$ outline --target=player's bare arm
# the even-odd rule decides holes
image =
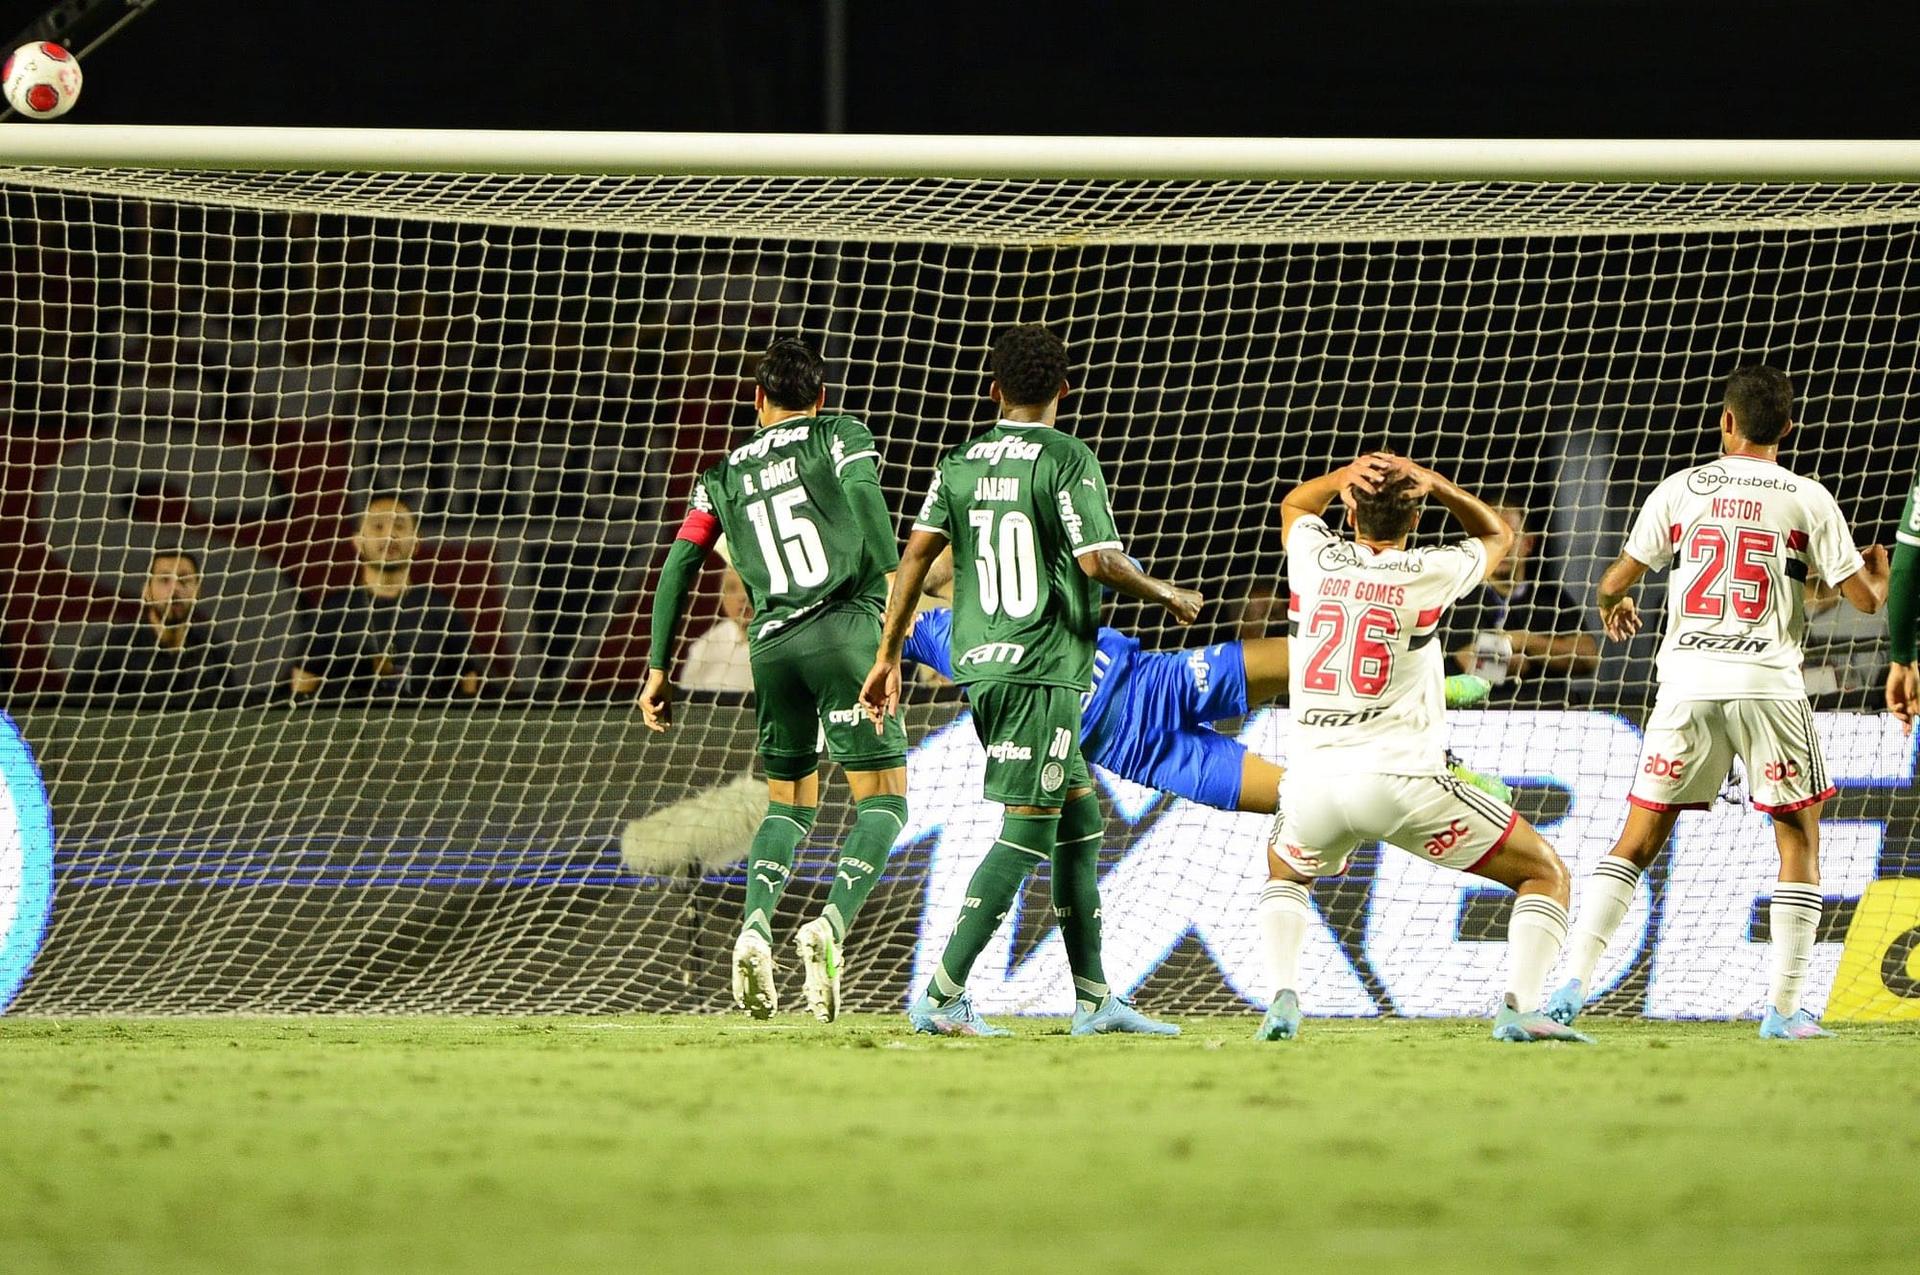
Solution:
[[[1618,641],[1626,640],[1640,632],[1642,621],[1630,592],[1648,569],[1647,565],[1623,552],[1604,573],[1598,588],[1598,606],[1603,630],[1609,638]]]
[[[1877,614],[1887,600],[1891,569],[1889,555],[1884,546],[1872,545],[1862,551],[1863,565],[1861,569],[1840,582],[1838,587],[1841,594],[1853,607],[1867,615]]]
[[[1394,470],[1408,474],[1415,480],[1414,494],[1430,497],[1447,509],[1469,537],[1478,540],[1484,549],[1486,562],[1483,579],[1494,571],[1512,550],[1516,539],[1513,529],[1497,510],[1437,472],[1400,457],[1390,457],[1389,462]]]
[[[1370,491],[1377,490],[1386,477],[1395,472],[1394,458],[1384,453],[1363,456],[1346,466],[1296,486],[1283,499],[1279,508],[1279,519],[1283,547],[1290,535],[1292,526],[1302,517],[1321,516],[1347,487],[1358,486]]]
[[[1205,602],[1201,594],[1146,574],[1126,555],[1118,549],[1106,548],[1079,555],[1076,560],[1083,574],[1127,596],[1163,606],[1180,626],[1191,625]]]
[[[671,724],[671,708],[674,695],[674,687],[664,669],[650,669],[638,702],[648,729],[657,733],[664,733]]]
[[[916,611],[930,568],[948,544],[947,536],[918,528],[911,533],[894,576],[875,662],[862,687],[861,703],[878,732],[886,720],[897,713],[901,686],[900,668],[902,647]]]

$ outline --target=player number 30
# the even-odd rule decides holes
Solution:
[[[1034,613],[1039,601],[1037,558],[1032,522],[1025,513],[1014,509],[997,515],[993,510],[977,509],[970,511],[969,522],[974,534],[980,607],[988,614],[1003,614],[1017,619]]]

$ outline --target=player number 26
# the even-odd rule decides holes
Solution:
[[[1372,605],[1351,616],[1344,605],[1330,601],[1321,603],[1308,620],[1305,631],[1309,638],[1319,639],[1303,675],[1304,690],[1325,693],[1340,693],[1343,673],[1354,694],[1365,699],[1380,696],[1390,680],[1394,652],[1390,642],[1399,634],[1399,616],[1394,610]]]

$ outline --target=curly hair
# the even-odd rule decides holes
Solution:
[[[990,351],[989,362],[994,379],[999,384],[1003,401],[1007,406],[1028,407],[1043,406],[1057,397],[1066,381],[1068,368],[1067,353],[1063,342],[1043,325],[1027,324],[1005,330],[995,340]]]
[[[820,355],[807,342],[794,338],[783,338],[773,342],[757,362],[755,369],[755,381],[775,407],[791,411],[806,411],[814,407],[825,384],[826,366]]]
[[[1397,474],[1387,480],[1378,491],[1368,491],[1357,486],[1352,488],[1354,524],[1359,535],[1367,539],[1382,542],[1396,542],[1410,535],[1424,507],[1424,498],[1410,493],[1416,484],[1412,475]]]

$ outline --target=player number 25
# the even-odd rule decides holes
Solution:
[[[1730,602],[1737,619],[1749,622],[1761,619],[1769,608],[1772,573],[1770,559],[1778,554],[1779,538],[1775,532],[1751,528],[1735,528],[1730,550],[1728,532],[1719,526],[1703,525],[1693,531],[1686,544],[1685,555],[1688,562],[1704,561],[1704,565],[1683,596],[1683,613],[1689,617],[1719,619]]]
[[[974,534],[980,606],[985,613],[1021,618],[1032,614],[1038,605],[1038,574],[1033,525],[1025,513],[1013,509],[997,515],[994,510],[976,509],[969,512],[969,522]]]
[[[817,527],[800,509],[807,496],[805,489],[797,487],[777,493],[766,500],[749,503],[746,510],[768,570],[770,590],[777,595],[787,593],[790,587],[810,588],[826,581],[829,571],[826,555]]]

